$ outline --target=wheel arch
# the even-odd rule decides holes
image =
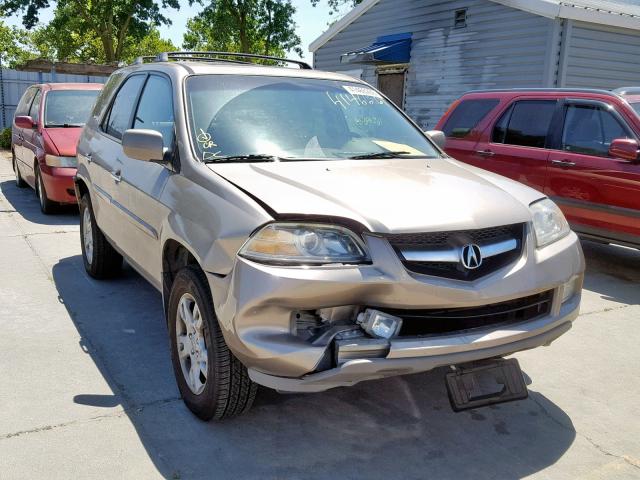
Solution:
[[[194,253],[189,248],[179,241],[173,238],[169,238],[165,240],[162,249],[162,292],[165,315],[168,319],[167,312],[169,298],[172,286],[176,276],[181,269],[188,266],[193,266],[204,272]]]

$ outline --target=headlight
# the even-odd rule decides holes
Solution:
[[[72,157],[56,156],[47,154],[45,157],[45,162],[47,166],[54,167],[77,167],[77,161],[76,157]]]
[[[533,215],[533,224],[538,248],[542,247],[554,242],[564,237],[570,233],[570,227],[564,215],[560,209],[554,202],[549,199],[544,199],[529,205]]]
[[[346,263],[350,264],[367,262],[369,258],[362,241],[352,232],[347,229],[337,226],[317,224],[275,223],[266,226],[251,237],[240,250],[239,254],[248,259],[264,263],[287,265]]]

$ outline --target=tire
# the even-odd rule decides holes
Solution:
[[[257,385],[249,377],[247,369],[230,351],[224,339],[214,311],[211,293],[203,272],[197,267],[190,266],[182,269],[177,275],[173,283],[168,304],[168,316],[172,363],[179,390],[186,405],[200,419],[207,421],[212,419],[219,420],[239,415],[249,410],[256,395]],[[177,312],[183,303],[196,320],[192,324],[192,330],[188,328],[183,313]],[[189,386],[188,372],[195,363],[198,374],[198,385]],[[182,346],[191,345],[191,353],[179,346],[179,338],[183,339]],[[206,364],[201,360],[207,358]],[[195,314],[198,308],[199,315]]]
[[[112,278],[120,272],[122,266],[123,258],[112,246],[99,228],[96,222],[89,194],[84,194],[79,204],[80,220],[80,237],[83,261],[87,273],[92,277],[98,279]],[[90,245],[85,240],[85,232],[87,232]]]
[[[27,187],[27,183],[24,181],[18,168],[17,160],[14,151],[12,151],[12,164],[15,176],[15,180],[17,188],[23,188]]]
[[[40,171],[37,164],[34,166],[35,178],[35,189],[39,202],[41,211],[46,215],[54,213],[56,208],[57,204],[49,199],[47,195]]]

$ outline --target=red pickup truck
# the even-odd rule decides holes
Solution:
[[[544,192],[560,205],[575,232],[592,239],[640,248],[640,87],[615,90],[524,89],[469,92],[456,101],[439,121],[436,129],[445,132],[445,149],[448,154],[463,162],[504,175]]]

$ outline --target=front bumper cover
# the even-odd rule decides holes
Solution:
[[[579,310],[580,294],[561,305],[563,284],[575,278],[581,283],[584,270],[584,260],[577,237],[574,233],[540,250],[535,249],[530,234],[522,257],[515,263],[471,283],[410,273],[402,264],[396,253],[385,239],[370,235],[364,236],[373,262],[369,266],[282,267],[263,265],[238,257],[232,274],[225,277],[208,274],[217,315],[226,341],[232,351],[249,369],[251,376],[258,383],[285,391],[317,391],[369,379],[428,370],[438,366],[508,354],[548,343],[569,329]],[[554,289],[554,298],[550,313],[543,317],[502,328],[495,327],[426,338],[393,338],[387,358],[350,360],[339,367],[315,373],[329,347],[312,345],[293,334],[292,312],[313,310],[348,305],[410,309],[471,307],[501,302],[542,292]]]

